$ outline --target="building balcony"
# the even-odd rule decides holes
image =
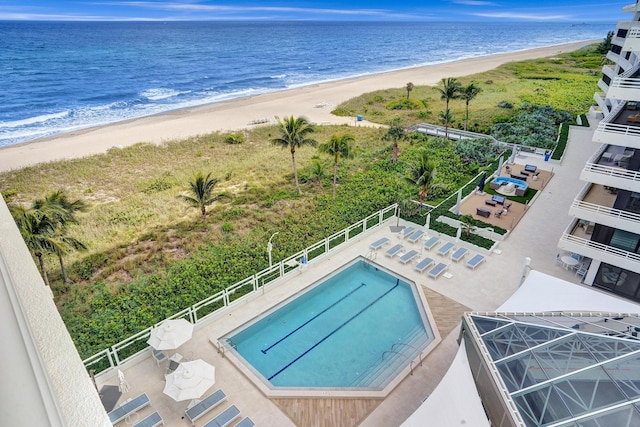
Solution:
[[[634,13],[638,11],[640,11],[640,5],[636,4],[638,3],[632,3],[634,4],[630,4],[623,7],[622,12],[625,13]]]
[[[640,274],[640,254],[623,250],[615,247],[592,241],[588,238],[579,236],[575,229],[580,228],[577,221],[573,221],[569,228],[570,232],[565,232],[561,237],[558,246],[561,249],[587,257],[595,260],[599,260],[605,263],[614,265]]]
[[[628,169],[628,164],[634,153],[633,149],[611,145],[604,145],[586,162],[579,178],[584,181],[618,189],[640,192],[640,172]]]
[[[625,41],[623,45],[623,51],[629,51],[636,52],[640,51],[640,26],[635,25],[630,27],[625,38]]]
[[[593,135],[593,141],[598,143],[614,145],[636,149],[640,149],[640,113],[628,113],[622,118],[621,123],[601,121]],[[627,120],[629,116],[634,116],[631,121]]]
[[[639,65],[637,64],[624,73],[612,79],[609,85],[609,89],[606,93],[606,97],[610,99],[637,101],[640,101],[640,80]]]
[[[617,198],[615,189],[596,184],[588,184],[578,198],[575,199],[569,209],[569,214],[581,220],[577,223],[583,230],[587,231],[592,223],[596,223],[635,233],[640,229],[640,214],[628,211],[613,208]]]

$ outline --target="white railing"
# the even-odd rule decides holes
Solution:
[[[610,88],[631,89],[640,89],[640,78],[625,78],[615,77],[611,83]]]
[[[618,167],[606,166],[595,163],[588,162],[583,169],[584,172],[588,172],[595,173],[612,177],[624,179],[634,181],[640,181],[640,172],[636,171],[629,170]]]
[[[627,260],[636,262],[640,262],[640,254],[638,254],[620,249],[607,245],[572,235],[565,231],[560,240],[573,245],[585,248],[589,248]]]
[[[640,223],[640,214],[630,212],[612,208],[588,202],[578,200],[574,200],[572,204],[572,208],[582,209],[594,213],[604,215],[623,220],[632,221]]]
[[[246,278],[173,315],[168,319],[184,318],[195,324],[200,322],[215,314],[217,310],[227,307],[234,302],[245,296],[254,295],[270,283],[285,276],[298,268],[300,261],[303,257],[307,263],[334,250],[365,232],[378,227],[397,214],[398,204],[393,204],[310,246],[253,275]],[[91,356],[83,361],[86,368],[100,372],[114,368],[147,350],[146,342],[152,329],[160,323],[143,330],[110,347]]]
[[[604,122],[607,118],[611,116],[616,110],[608,115],[599,124],[596,131],[603,132],[613,133],[626,136],[636,137],[640,137],[640,127],[617,124],[609,122]]]

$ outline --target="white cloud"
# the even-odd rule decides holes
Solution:
[[[473,6],[497,6],[497,3],[492,2],[488,1],[476,0],[459,0],[455,1],[455,0],[451,3],[462,5]]]
[[[480,17],[491,18],[511,19],[532,20],[569,20],[572,18],[568,15],[554,15],[532,14],[521,13],[507,12],[498,12],[494,13],[473,13],[472,15]]]

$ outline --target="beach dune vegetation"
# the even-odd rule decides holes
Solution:
[[[207,207],[219,199],[219,196],[213,194],[214,188],[218,182],[218,179],[211,177],[211,173],[209,173],[205,176],[202,172],[198,172],[188,183],[188,194],[183,194],[178,196],[179,199],[186,203],[191,207],[198,208],[200,211],[203,219],[206,218],[207,211]]]

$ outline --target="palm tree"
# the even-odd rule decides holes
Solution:
[[[317,141],[307,136],[315,131],[314,127],[310,124],[306,118],[302,117],[295,118],[291,116],[282,120],[278,117],[276,117],[279,124],[280,136],[271,140],[272,144],[279,145],[283,148],[289,148],[291,153],[292,162],[296,187],[300,195],[302,192],[299,185],[295,157],[295,152],[297,148],[307,145],[316,147]]]
[[[336,195],[337,177],[338,164],[340,157],[351,158],[353,157],[351,146],[355,139],[351,134],[334,134],[328,142],[324,143],[319,146],[319,151],[334,157],[333,197],[335,199]]]
[[[430,190],[435,186],[434,181],[436,170],[434,163],[429,160],[427,151],[423,149],[419,152],[419,156],[415,164],[411,165],[408,176],[405,178],[410,182],[418,186],[421,207]]]
[[[398,125],[392,125],[383,136],[381,140],[389,141],[389,140],[393,141],[393,154],[392,163],[396,164],[398,155],[398,141],[402,140],[406,140],[408,137],[403,127]]]
[[[63,255],[67,253],[71,250],[82,251],[87,249],[86,245],[78,239],[68,235],[67,225],[79,223],[74,213],[84,211],[87,209],[86,203],[80,199],[73,201],[68,200],[65,193],[61,190],[48,194],[44,199],[36,200],[33,204],[32,209],[41,211],[49,215],[52,222],[55,226],[55,232],[53,237],[57,243],[53,248],[53,252],[57,255],[60,264],[62,276],[65,283],[72,283],[68,277],[63,259]]]
[[[451,116],[449,112],[449,102],[450,100],[459,98],[461,87],[460,83],[458,82],[456,78],[443,78],[441,81],[442,87],[436,89],[441,93],[441,99],[446,101],[445,110],[446,111],[445,118],[445,136],[448,137],[448,133],[449,121]]]
[[[218,179],[211,177],[211,173],[208,173],[205,177],[202,172],[198,172],[189,183],[189,189],[190,195],[179,195],[178,198],[187,203],[192,207],[200,208],[203,219],[206,217],[206,207],[219,199],[219,196],[213,196],[212,193],[214,188],[218,181]]]
[[[410,94],[410,93],[414,88],[414,84],[411,82],[410,82],[406,84],[407,96],[407,100],[409,100]]]
[[[48,252],[55,252],[55,249],[58,245],[55,235],[56,224],[51,221],[52,216],[48,215],[41,210],[32,208],[28,209],[21,206],[11,205],[10,210],[12,215],[28,249],[35,255],[38,261],[42,277],[46,286],[50,286],[44,261],[44,254]]]
[[[464,130],[466,131],[468,126],[469,110],[469,104],[482,90],[478,85],[477,87],[473,81],[470,84],[462,88],[460,94],[460,98],[465,99],[466,110]]]

